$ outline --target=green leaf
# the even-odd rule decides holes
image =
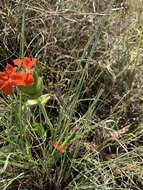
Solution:
[[[43,139],[45,136],[46,138],[46,133],[44,128],[42,124],[36,122],[32,124],[32,127],[34,131],[37,135]]]

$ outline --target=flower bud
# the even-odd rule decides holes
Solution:
[[[22,86],[18,88],[25,94],[29,96],[31,97],[29,98],[35,98],[39,97],[42,93],[43,85],[42,78],[38,76],[38,75],[35,71],[33,75],[34,80],[34,84],[31,86]]]

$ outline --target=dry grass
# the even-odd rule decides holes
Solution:
[[[68,101],[72,100],[82,72],[88,62],[88,69],[86,71],[81,92],[79,95],[78,103],[74,108],[74,112],[71,124],[76,132],[78,126],[78,122],[86,113],[101,88],[103,92],[98,102],[95,106],[96,110],[90,119],[90,124],[98,123],[97,129],[92,131],[80,141],[80,150],[78,159],[71,160],[74,171],[70,176],[68,183],[63,180],[66,185],[61,184],[56,186],[52,185],[50,189],[67,189],[71,190],[94,189],[132,189],[143,189],[142,178],[142,138],[143,106],[143,83],[142,76],[143,72],[142,59],[143,40],[142,27],[142,10],[134,6],[133,1],[124,2],[119,0],[113,2],[101,0],[80,0],[76,1],[72,0],[34,0],[17,1],[1,0],[0,5],[0,61],[1,69],[14,58],[19,56],[20,48],[22,17],[25,13],[25,37],[24,41],[25,51],[25,55],[36,57],[39,59],[39,71],[43,77],[44,81],[44,92],[54,92],[57,98],[55,101],[51,101],[46,107],[52,121],[58,120],[60,106],[64,107],[66,96],[70,97]],[[47,188],[48,180],[44,166],[39,166],[43,169],[36,172],[37,166],[30,173],[34,180],[27,175],[23,180],[20,180],[22,174],[23,168],[17,171],[14,166],[9,171],[9,176],[18,178],[14,184],[9,187],[12,190],[16,189],[25,190],[29,188],[32,190],[38,189],[43,190]],[[57,179],[58,172],[63,175],[59,171],[56,171],[53,178]],[[3,107],[3,100],[1,104]]]

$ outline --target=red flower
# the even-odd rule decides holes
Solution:
[[[55,149],[56,150],[61,153],[64,153],[65,152],[65,148],[57,142],[55,142],[54,141],[53,146]]]
[[[15,86],[19,86],[24,85],[23,77],[18,73],[17,73],[15,68],[12,66],[8,64],[6,67],[6,70],[4,72],[0,72],[0,90],[2,90],[5,95],[11,95],[12,93],[12,88]]]
[[[21,66],[27,69],[29,69],[36,64],[37,60],[38,59],[34,58],[30,59],[29,57],[25,57],[22,59],[15,59],[13,60],[14,64],[20,67]]]
[[[12,88],[18,86],[32,86],[34,84],[34,80],[33,76],[29,73],[26,72],[26,73],[21,74],[17,73],[15,68],[12,66],[8,64],[6,67],[5,71],[4,72],[0,72],[0,90],[6,95],[11,95],[12,93]]]

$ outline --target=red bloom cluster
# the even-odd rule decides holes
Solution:
[[[17,59],[13,60],[14,64],[20,67],[22,66],[23,67],[27,69],[28,69],[35,65],[37,61],[37,59],[33,58],[34,59],[30,59],[29,57],[25,57],[22,59]]]
[[[15,67],[14,67],[9,64],[8,64],[4,72],[0,72],[0,90],[3,91],[4,95],[11,95],[12,93],[12,88],[18,86],[32,86],[34,84],[34,80],[33,76],[29,72],[19,73],[17,72]],[[35,59],[30,60],[32,59],[26,57],[22,59],[17,59],[13,60],[14,64],[20,67],[22,66],[22,67],[26,69],[30,69],[32,66],[36,64],[37,60]]]

